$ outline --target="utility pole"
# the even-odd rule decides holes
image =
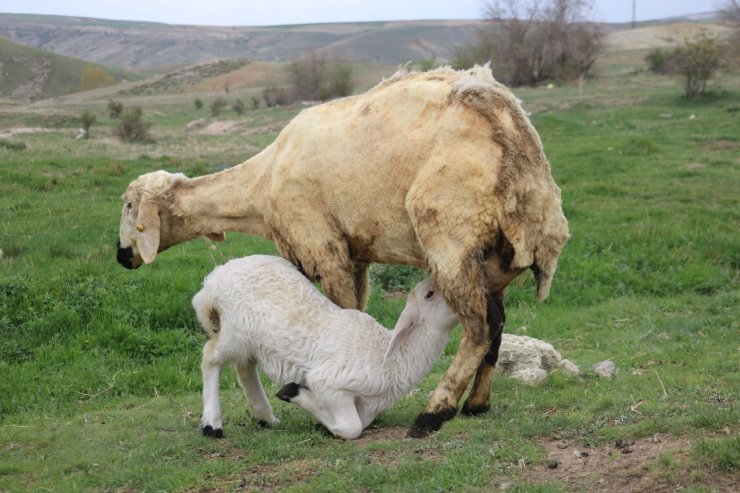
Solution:
[[[636,24],[636,0],[632,0],[632,29],[634,29]]]

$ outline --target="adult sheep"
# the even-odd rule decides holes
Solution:
[[[547,297],[560,252],[568,238],[568,225],[561,208],[560,190],[554,181],[538,135],[514,94],[495,81],[488,67],[476,67],[465,72],[444,68],[424,73],[399,73],[362,95],[340,99],[301,111],[266,149],[243,163],[218,173],[195,178],[160,171],[140,176],[125,191],[119,238],[118,262],[131,269],[153,261],[157,253],[171,246],[203,235],[218,241],[228,229],[272,239],[281,255],[296,265],[311,279],[320,279],[328,297],[343,308],[364,308],[368,292],[368,267],[371,262],[409,264],[426,270],[464,326],[458,353],[408,434],[423,437],[456,414],[458,403],[474,374],[475,379],[462,411],[470,415],[489,410],[490,387],[504,320],[503,295],[508,283],[528,267],[534,272],[538,300]]]

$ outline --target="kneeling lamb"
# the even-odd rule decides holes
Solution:
[[[202,365],[204,410],[201,425],[205,436],[223,437],[219,392],[220,371],[225,364],[234,364],[239,381],[255,418],[264,426],[277,422],[256,371],[258,364],[272,381],[283,386],[277,396],[284,401],[296,403],[310,413],[337,437],[353,440],[382,412],[415,387],[430,370],[441,354],[457,321],[457,317],[427,279],[413,289],[394,329],[390,332],[367,314],[357,310],[338,308],[289,262],[279,257],[257,255],[229,261],[207,276],[201,289],[191,300],[198,318],[209,338],[203,349]]]

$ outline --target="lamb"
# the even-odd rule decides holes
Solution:
[[[419,383],[440,356],[457,321],[457,317],[439,293],[435,292],[429,280],[420,282],[409,294],[407,303],[393,331],[388,331],[370,316],[356,309],[342,309],[331,302],[293,265],[279,256],[256,255],[230,261],[218,267],[204,279],[203,287],[191,300],[198,319],[210,338],[203,348],[202,366],[204,410],[201,423],[204,436],[223,437],[219,395],[220,368],[229,363],[236,367],[239,381],[255,418],[264,426],[277,422],[258,376],[258,366],[275,382],[283,386],[277,396],[284,401],[297,404],[310,413],[336,436],[345,439],[354,439],[383,411],[391,406]]]
[[[368,267],[371,262],[407,264],[429,271],[432,281],[461,320],[464,332],[455,358],[408,434],[424,437],[456,414],[459,401],[471,380],[473,384],[461,412],[476,415],[490,409],[490,386],[499,348],[504,311],[504,291],[509,283],[528,268],[533,272],[539,301],[548,295],[561,250],[568,238],[568,223],[562,212],[560,190],[554,181],[538,135],[515,96],[495,80],[486,66],[464,71],[443,68],[423,73],[399,73],[362,95],[344,98],[302,110],[267,148],[245,162],[221,172],[192,179],[163,171],[143,175],[131,183],[124,195],[117,258],[124,267],[137,268],[171,246],[202,236],[222,241],[225,231],[238,231],[271,239],[282,256],[292,262],[311,280],[320,280],[328,297],[343,308],[364,309],[368,293]]]

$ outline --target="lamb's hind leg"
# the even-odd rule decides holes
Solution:
[[[269,403],[266,396],[257,371],[257,361],[253,359],[236,366],[240,386],[242,387],[247,402],[252,409],[253,416],[263,428],[278,422]]]
[[[349,440],[359,437],[363,429],[362,421],[357,411],[354,395],[346,392],[329,392],[320,396],[307,388],[291,382],[283,386],[276,396],[287,402],[295,403],[311,414],[320,422],[329,429],[332,434],[340,438]]]
[[[220,405],[219,386],[222,363],[216,359],[217,349],[217,339],[210,339],[204,346],[201,366],[203,382],[203,402],[204,406],[201,421],[201,426],[203,434],[210,437],[219,438],[223,438],[221,410]]]

